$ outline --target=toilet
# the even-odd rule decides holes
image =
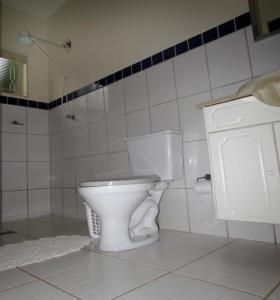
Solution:
[[[99,250],[104,251],[121,251],[139,247],[153,243],[159,239],[159,232],[157,222],[157,218],[159,211],[159,203],[163,193],[171,181],[182,177],[182,131],[169,130],[126,139],[130,163],[133,175],[131,178],[123,178],[82,182],[79,187],[78,191],[84,201],[90,237],[94,239],[99,238]]]

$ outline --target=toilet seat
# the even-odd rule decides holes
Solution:
[[[99,180],[83,182],[80,185],[80,187],[101,187],[110,186],[125,185],[140,184],[147,183],[151,183],[160,181],[160,177],[159,177],[155,175],[150,175],[148,176],[134,176],[126,178],[122,178],[106,180]]]

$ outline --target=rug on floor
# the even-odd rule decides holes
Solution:
[[[89,237],[73,235],[75,236],[60,236],[49,238],[41,238],[37,240],[30,240],[19,243],[13,244],[8,244],[4,246],[0,247],[0,271],[1,271],[30,264],[44,261],[48,260],[52,258],[58,257],[74,252],[78,251],[85,246],[89,244],[92,240]]]

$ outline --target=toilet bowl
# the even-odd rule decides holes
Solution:
[[[135,176],[127,178],[81,182],[78,191],[84,201],[86,212],[90,236],[94,239],[99,237],[99,250],[104,251],[120,251],[140,247],[157,241],[159,237],[157,218],[159,211],[159,203],[163,193],[168,186],[170,181],[181,177],[182,171],[182,134],[178,131],[166,131],[138,137],[126,140],[132,169]]]
[[[158,206],[163,190],[155,190],[160,180],[157,176],[142,177],[136,177],[106,181],[101,181],[85,182],[80,185],[79,192],[85,201],[87,206],[99,217],[101,223],[99,235],[94,236],[100,238],[99,245],[99,249],[103,251],[119,251],[143,246],[153,242],[159,239],[158,228],[156,222],[156,218],[158,214]],[[94,226],[91,221],[90,226]]]

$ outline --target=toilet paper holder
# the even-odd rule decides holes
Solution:
[[[211,174],[205,174],[205,176],[197,178],[197,182],[198,182],[202,180],[211,180]]]

